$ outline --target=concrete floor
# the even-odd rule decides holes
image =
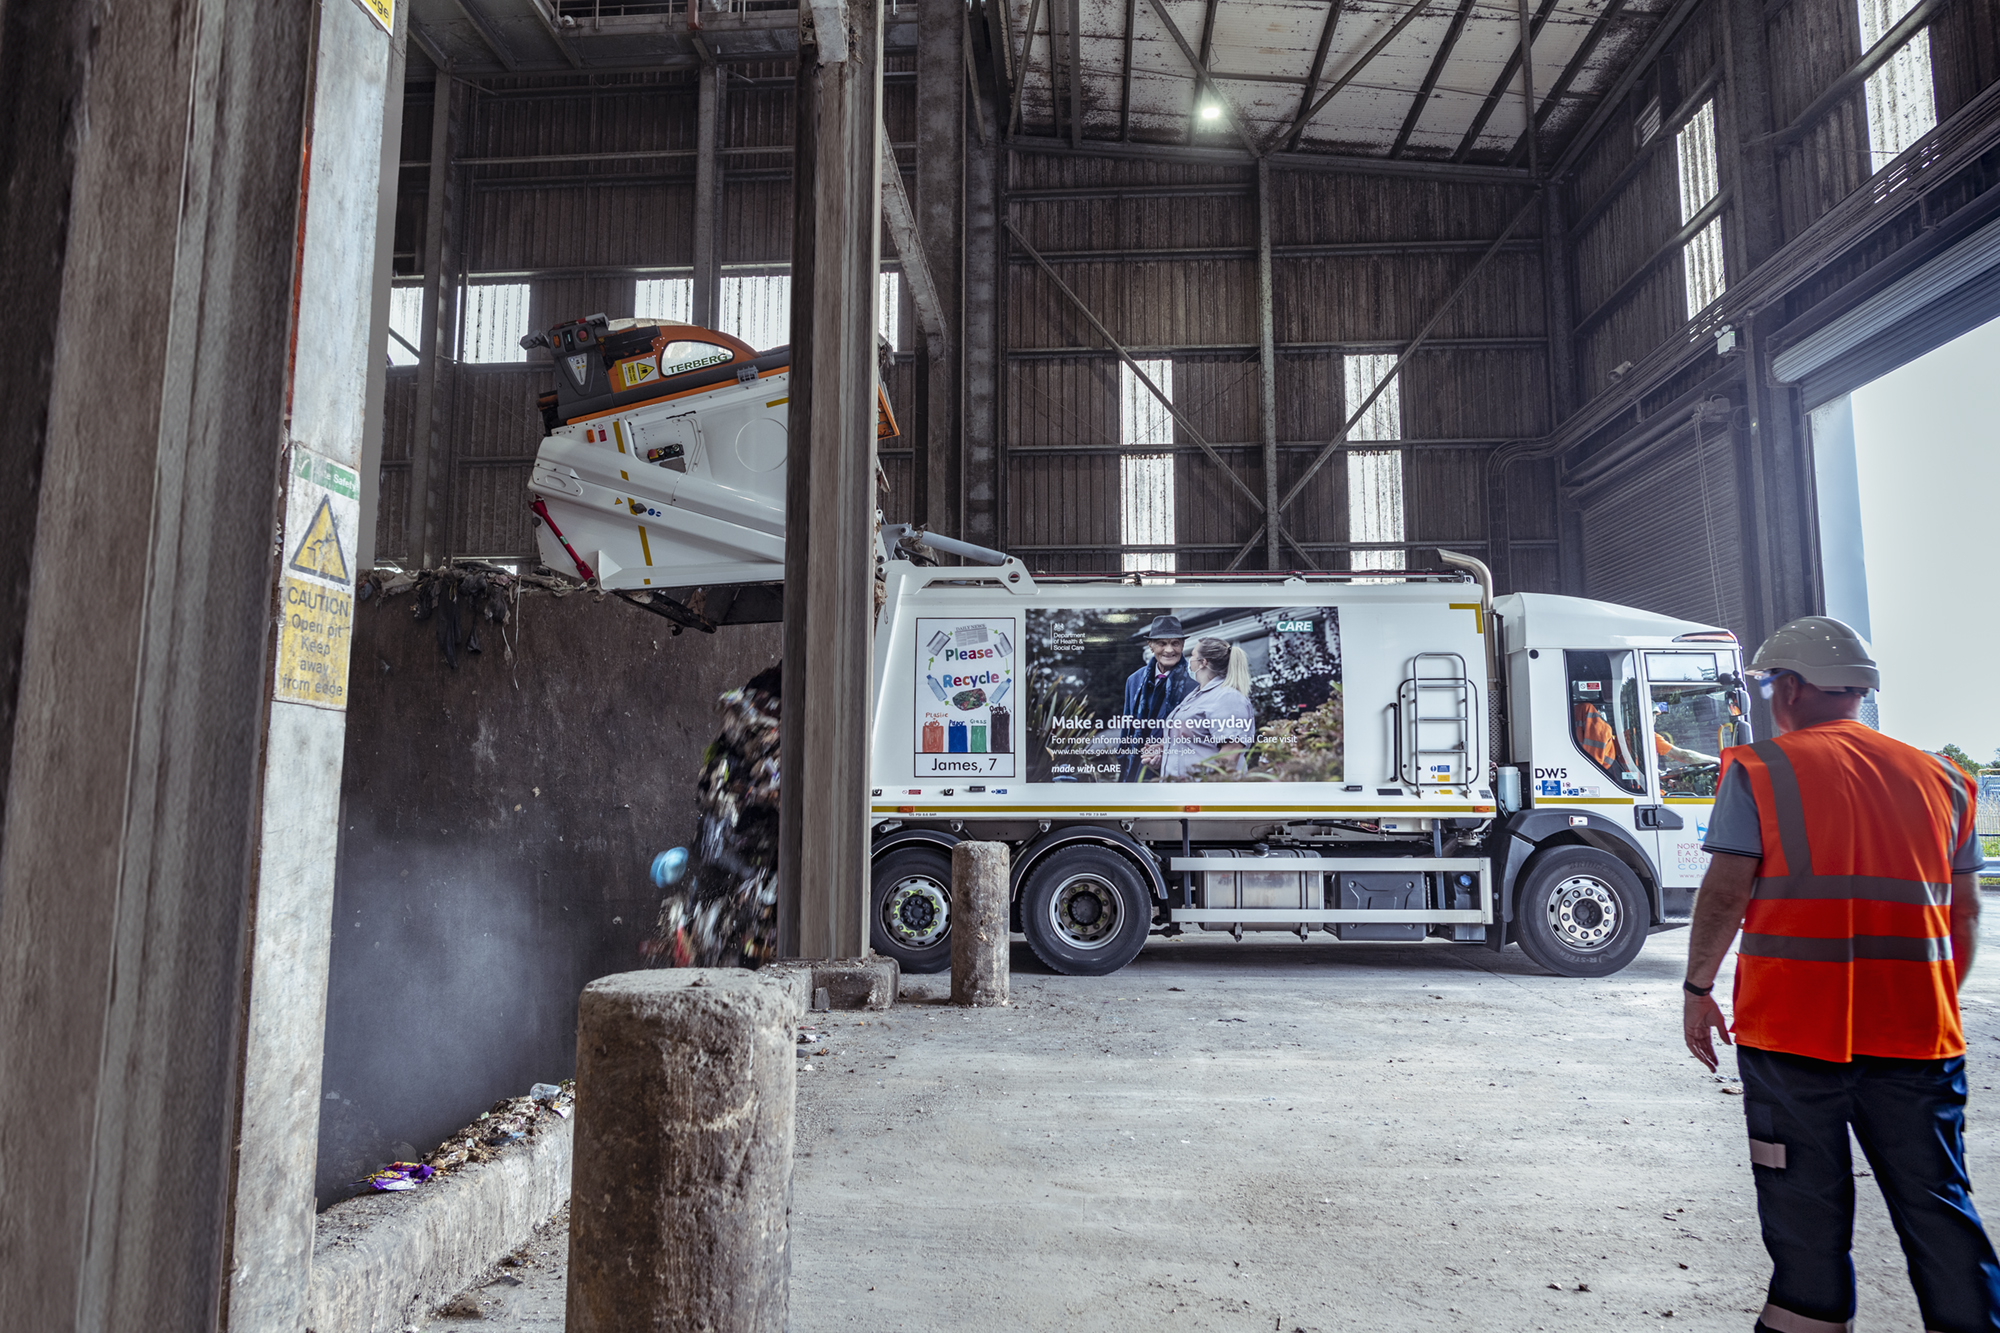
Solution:
[[[1660,1320],[1702,1329],[1748,1329],[1769,1272],[1758,1234],[1737,1083],[1708,1075],[1684,1052],[1677,1029],[1687,932],[1657,934],[1628,970],[1599,983],[1545,977],[1516,949],[1215,939],[1156,941],[1123,973],[1098,980],[1050,976],[1017,944],[1012,1007],[964,1012],[945,1005],[946,977],[906,978],[906,1000],[890,1013],[830,1015],[800,1083],[792,1303],[793,1330],[1215,1329],[1230,1330],[1604,1329]],[[1921,1327],[1879,1194],[1863,1180],[1855,1250],[1863,1331]],[[1972,1059],[1971,1160],[1976,1185],[1999,1167],[1989,1115],[2000,1029],[2000,952],[1973,973],[1964,1004]],[[511,1285],[483,1289],[485,1327],[546,1333],[562,1328],[562,1231],[553,1227]]]

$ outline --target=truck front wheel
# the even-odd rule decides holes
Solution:
[[[1102,845],[1080,844],[1059,848],[1033,869],[1022,891],[1021,914],[1023,932],[1036,957],[1056,971],[1067,975],[1100,976],[1115,972],[1136,957],[1150,932],[1151,912],[1147,886],[1139,871],[1122,854]]]
[[[1633,871],[1625,863],[1600,849],[1566,845],[1539,853],[1526,870],[1516,904],[1514,927],[1524,953],[1548,971],[1567,977],[1603,977],[1617,972],[1630,963],[1644,945],[1648,924],[1647,896]]]
[[[875,861],[872,868],[870,928],[872,949],[876,952],[896,959],[903,972],[934,973],[950,968],[951,855],[948,849],[925,843],[896,847]]]

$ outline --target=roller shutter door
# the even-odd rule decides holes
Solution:
[[[1698,467],[1694,430],[1675,432],[1607,480],[1576,496],[1581,518],[1585,594],[1592,598],[1743,631],[1740,508],[1731,431],[1712,426],[1705,429]]]

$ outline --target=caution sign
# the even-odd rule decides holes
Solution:
[[[277,697],[344,710],[346,699],[354,598],[351,591],[337,591],[288,575],[282,581],[281,612],[284,620],[279,639],[276,688]]]
[[[351,583],[353,577],[340,541],[329,498],[322,497],[318,508],[288,562],[289,569],[343,584]]]
[[[394,0],[356,0],[361,8],[386,32],[393,32],[394,16]]]
[[[659,377],[659,370],[649,358],[639,357],[619,363],[618,374],[623,388],[628,389],[638,387]]]
[[[295,444],[289,470],[282,552],[284,556],[278,608],[277,646],[273,688],[274,698],[332,709],[345,709],[354,604],[355,556],[359,517],[358,472]]]

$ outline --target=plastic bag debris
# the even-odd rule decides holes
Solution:
[[[562,1092],[560,1085],[544,1083],[537,1083],[532,1085],[528,1094],[531,1099],[540,1102],[554,1102]]]
[[[698,785],[699,839],[661,903],[653,935],[640,948],[655,965],[683,967],[758,966],[776,956],[776,881],[781,693],[779,668],[772,667],[718,701],[723,730],[706,752]],[[654,860],[655,883],[672,850]]]
[[[383,1169],[370,1174],[365,1180],[374,1190],[389,1192],[411,1190],[437,1173],[432,1166],[422,1163],[396,1162]]]
[[[651,865],[651,878],[657,888],[666,889],[679,882],[685,873],[688,860],[688,850],[683,847],[674,847],[658,854]]]

